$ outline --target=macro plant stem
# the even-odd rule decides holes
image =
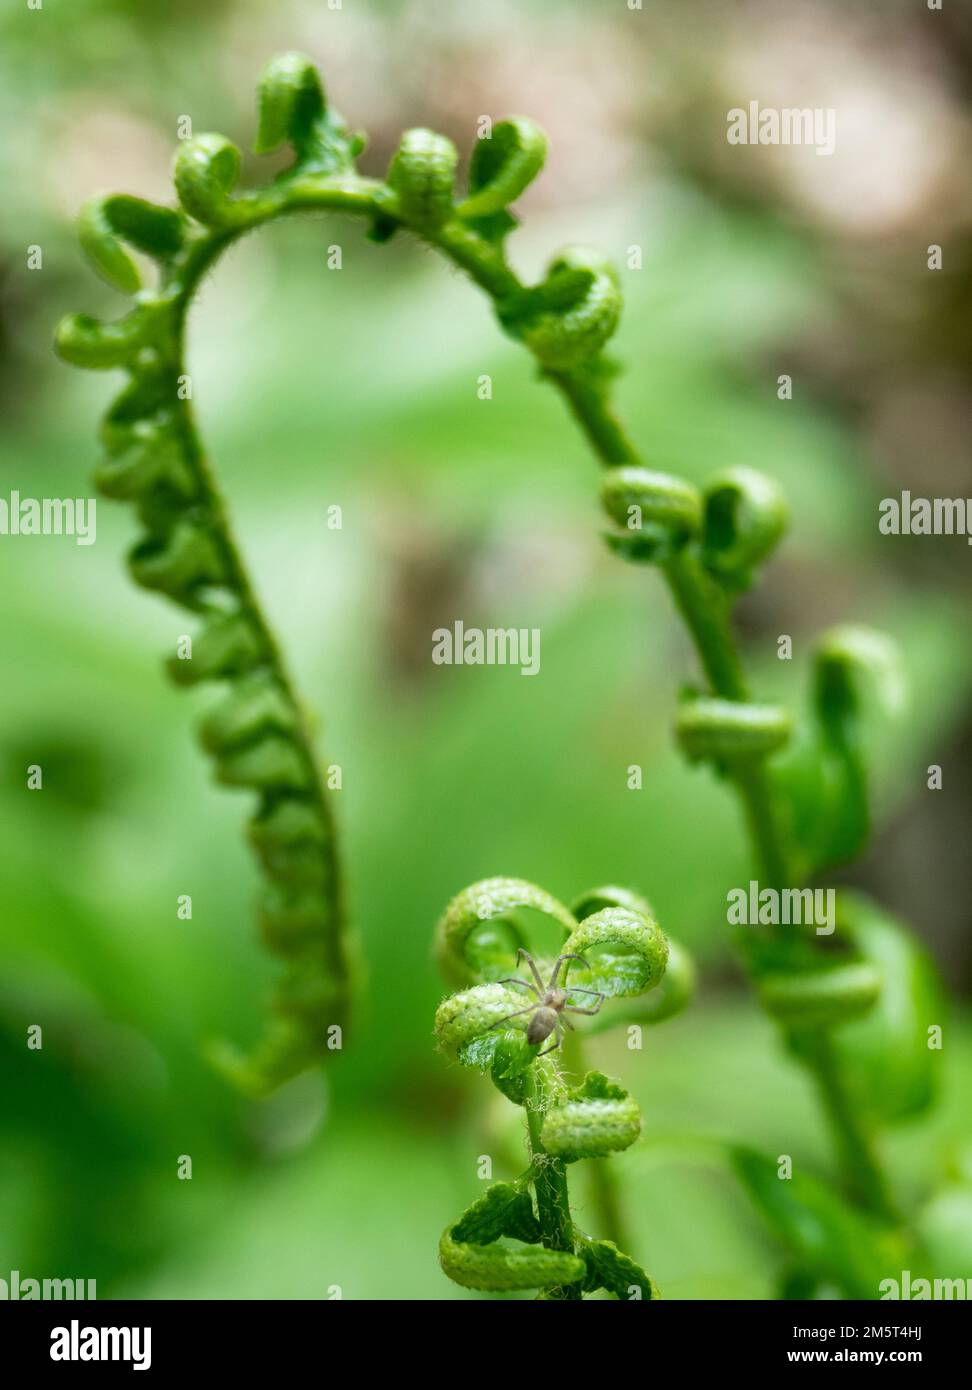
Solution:
[[[638,464],[640,460],[637,449],[627,434],[610,404],[601,391],[581,374],[547,371],[547,377],[564,397],[575,420],[588,439],[595,453],[606,465]]]
[[[347,925],[337,831],[331,803],[323,784],[320,765],[304,711],[271,626],[264,613],[237,544],[226,501],[206,457],[196,424],[191,399],[177,400],[176,427],[186,461],[196,481],[207,516],[208,530],[220,551],[243,615],[259,635],[268,667],[289,706],[293,722],[293,742],[305,768],[310,796],[325,834],[318,852],[325,866],[323,882],[329,910],[329,930],[323,938],[328,969],[335,987],[333,1022],[343,1028],[347,1026],[353,989],[351,957],[347,942]],[[196,281],[191,280],[177,301],[174,361],[170,364],[176,377],[185,373],[185,335],[187,312]]]
[[[253,788],[260,801],[248,831],[266,880],[259,917],[264,941],[288,966],[274,993],[272,1026],[248,1061],[227,1044],[213,1043],[212,1059],[245,1090],[266,1092],[340,1046],[352,996],[352,970],[332,810],[302,709],[235,541],[226,505],[204,452],[193,416],[191,378],[185,367],[185,323],[199,286],[227,249],[249,232],[279,218],[311,212],[348,214],[365,219],[376,243],[406,230],[441,253],[492,297],[503,330],[528,345],[545,371],[556,371],[579,392],[585,364],[615,329],[621,297],[612,270],[590,253],[561,253],[540,285],[526,286],[507,263],[503,239],[517,222],[508,207],[543,165],[547,139],[526,117],[500,122],[472,154],[465,200],[454,198],[457,151],[446,138],[422,129],[405,132],[384,180],[359,175],[354,163],[364,144],[328,106],[316,71],[306,56],[290,53],[274,58],[261,77],[256,152],[265,154],[289,144],[295,161],[262,189],[237,191],[241,152],[221,134],[196,134],[177,148],[173,171],[179,209],[120,194],[91,199],[80,213],[80,244],[102,277],[133,300],[127,316],[108,324],[82,314],[64,318],[56,334],[57,351],[76,366],[127,371],[129,382],[112,406],[102,431],[108,457],[95,477],[104,495],[134,503],[144,533],[128,559],[134,581],[196,614],[204,624],[195,645],[170,661],[170,673],[179,685],[222,682],[225,697],[203,722],[202,739],[225,785]],[[158,280],[149,288],[126,246],[156,261]]]
[[[724,596],[707,576],[699,562],[695,546],[690,544],[677,551],[663,567],[674,600],[688,627],[713,694],[732,701],[743,702],[749,699],[749,690],[741,659],[729,625]],[[793,881],[785,836],[781,832],[767,780],[761,764],[756,762],[733,769],[732,779],[743,804],[745,817],[765,885],[780,888],[791,886]]]
[[[422,238],[441,251],[459,268],[466,272],[474,282],[497,302],[523,290],[523,284],[507,262],[502,252],[470,228],[457,221],[448,221],[435,230],[415,229]]]
[[[885,1173],[876,1153],[872,1137],[861,1122],[849,1097],[828,1036],[821,1031],[801,1043],[809,1052],[809,1062],[842,1164],[847,1192],[863,1207],[880,1219],[893,1223],[900,1219]]]
[[[697,556],[695,546],[690,543],[677,550],[664,565],[665,575],[676,604],[692,636],[702,665],[714,694],[736,701],[746,701],[750,696],[741,660],[730,630],[725,599],[705,574]]]
[[[537,1214],[541,1232],[541,1241],[545,1248],[573,1254],[575,1249],[574,1228],[570,1205],[566,1165],[564,1161],[549,1154],[542,1141],[543,1115],[549,1103],[549,1096],[544,1082],[534,1068],[525,1080],[524,1094]],[[564,1301],[581,1298],[580,1292],[572,1286],[563,1286],[548,1291],[548,1298]]]
[[[584,1165],[590,1196],[597,1215],[598,1235],[624,1249],[631,1249],[632,1243],[625,1223],[615,1170],[612,1161],[607,1159],[591,1159]],[[561,1048],[564,1070],[582,1079],[587,1070],[584,1044],[578,1031],[566,1033]]]
[[[874,1149],[873,1141],[850,1100],[840,1069],[835,1063],[828,1036],[819,1030],[798,1054],[812,1072],[835,1139],[846,1186],[861,1205],[888,1219],[895,1217],[885,1176]],[[738,651],[723,611],[723,600],[700,566],[691,544],[681,550],[663,567],[676,603],[689,628],[713,694],[734,701],[746,701],[750,695]],[[762,762],[738,764],[730,775],[742,802],[749,831],[765,885],[780,889],[796,886],[785,836],[782,831]]]
[[[690,633],[712,694],[738,703],[749,699],[749,688],[739,651],[729,624],[724,595],[702,569],[694,542],[678,549],[661,565],[674,601]],[[851,1101],[826,1034],[818,1031],[797,1053],[814,1078],[835,1142],[846,1188],[862,1206],[889,1221],[896,1217],[886,1178],[869,1133]],[[790,864],[790,854],[762,763],[756,761],[734,767],[730,775],[740,799],[754,850],[766,886],[779,888],[796,886]],[[637,453],[618,426],[605,401],[595,392],[577,388],[572,379],[555,379],[599,459],[606,465],[641,463]]]
[[[313,209],[376,216],[378,182],[353,175],[293,174],[262,191],[226,201],[219,161],[228,147],[212,136],[180,149],[177,162],[190,186],[176,182],[199,216],[196,221],[133,199],[96,200],[82,222],[86,249],[115,287],[135,290],[135,268],[127,268],[116,235],[157,257],[160,273],[156,289],[138,291],[134,311],[118,325],[101,325],[82,316],[63,321],[56,340],[63,355],[83,366],[126,367],[131,381],[108,415],[106,443],[116,470],[103,484],[108,496],[134,501],[148,533],[140,547],[150,553],[149,565],[132,572],[137,581],[165,594],[200,618],[206,658],[178,662],[178,683],[224,682],[227,699],[209,715],[202,740],[217,762],[217,776],[228,785],[253,787],[261,800],[250,834],[266,877],[260,922],[269,948],[285,958],[288,968],[277,986],[272,1023],[248,1059],[227,1043],[213,1040],[208,1049],[214,1063],[249,1093],[263,1093],[321,1059],[349,1024],[355,982],[333,808],[304,711],[237,544],[227,506],[196,427],[185,347],[187,320],[200,284],[226,251],[247,232],[278,217]],[[207,557],[200,569],[191,569],[199,554]]]

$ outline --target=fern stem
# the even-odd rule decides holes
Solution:
[[[826,1033],[819,1031],[809,1037],[801,1036],[800,1046],[810,1051],[810,1064],[837,1149],[840,1155],[847,1191],[860,1205],[880,1218],[893,1222],[899,1219],[886,1176],[875,1151],[873,1139],[862,1124],[852,1103]]]
[[[589,1183],[590,1196],[597,1215],[597,1233],[603,1238],[613,1242],[620,1248],[631,1251],[632,1245],[626,1227],[615,1172],[610,1159],[589,1159],[584,1165]],[[582,1078],[588,1070],[585,1058],[585,1048],[578,1031],[565,1034],[561,1050],[564,1070]]]
[[[607,465],[637,464],[640,460],[637,449],[627,434],[602,390],[580,372],[559,372],[547,371],[546,376],[565,398],[573,417],[589,441],[595,453]]]
[[[825,1034],[819,1031],[808,1046],[798,1048],[797,1054],[813,1074],[835,1141],[846,1187],[864,1207],[888,1218],[894,1213],[887,1195],[887,1183],[871,1138],[855,1110]],[[749,693],[739,654],[725,617],[722,598],[705,576],[691,547],[685,547],[664,569],[679,610],[686,620],[713,693],[731,701],[746,701]],[[765,885],[780,888],[792,886],[789,849],[761,762],[736,766],[730,776],[740,798]]]
[[[325,836],[318,853],[323,861],[322,887],[328,907],[328,921],[321,937],[334,990],[333,1023],[343,1028],[347,1026],[352,996],[352,971],[337,832],[332,806],[321,776],[321,769],[304,711],[270,623],[265,616],[237,543],[225,499],[203,449],[190,399],[178,401],[176,426],[184,457],[198,485],[207,520],[208,531],[220,551],[241,612],[259,635],[267,666],[290,708],[293,721],[292,741],[306,770],[309,792]],[[174,368],[176,376],[185,374],[184,354],[185,320],[192,289],[188,289],[179,301]]]
[[[739,651],[730,628],[724,597],[706,575],[691,544],[676,551],[662,567],[676,606],[688,627],[712,694],[738,703],[749,699],[748,684]],[[817,1033],[810,1044],[795,1051],[813,1075],[833,1134],[846,1187],[865,1208],[888,1220],[894,1217],[887,1181],[869,1133],[856,1112],[825,1034]],[[732,780],[741,801],[748,829],[766,886],[793,886],[788,845],[763,768],[759,763],[733,769]],[[548,373],[566,396],[572,412],[603,464],[639,463],[637,452],[614,428],[614,418],[602,396],[573,380]]]
[[[548,1153],[542,1141],[543,1114],[549,1102],[543,1081],[537,1077],[537,1069],[533,1068],[527,1078],[524,1090],[534,1189],[542,1243],[546,1248],[573,1254],[575,1250],[574,1229],[570,1207],[566,1163]],[[548,1291],[547,1298],[560,1301],[581,1299],[581,1292],[573,1286],[562,1286]]]

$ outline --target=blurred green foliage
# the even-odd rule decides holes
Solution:
[[[741,828],[726,791],[681,761],[669,735],[687,652],[658,583],[612,560],[601,545],[596,472],[565,415],[471,289],[411,245],[371,246],[347,223],[299,221],[239,247],[202,297],[192,349],[196,404],[252,566],[310,709],[325,716],[321,748],[345,769],[339,807],[353,909],[368,966],[359,1027],[323,1082],[310,1076],[262,1106],[242,1106],[204,1066],[199,1045],[206,1036],[255,1037],[272,969],[256,943],[241,800],[210,785],[187,728],[206,703],[167,686],[160,662],[183,628],[164,604],[132,591],[120,567],[131,523],[99,502],[97,544],[86,549],[63,537],[0,538],[4,674],[0,687],[0,803],[6,863],[0,895],[0,1270],[98,1277],[100,1295],[325,1297],[334,1284],[348,1297],[461,1297],[435,1263],[437,1233],[478,1191],[475,1162],[489,1140],[465,1110],[466,1080],[432,1051],[431,1020],[442,990],[431,960],[431,925],[458,886],[498,872],[556,884],[567,899],[591,882],[624,882],[649,896],[662,924],[690,947],[706,973],[701,1000],[622,1067],[646,1117],[646,1138],[617,1160],[639,1248],[668,1297],[773,1297],[779,1262],[720,1148],[690,1135],[736,1140],[823,1170],[827,1150],[807,1084],[778,1051],[769,1026],[732,992],[724,893],[750,874]],[[832,287],[812,241],[764,216],[668,179],[603,196],[599,208],[541,210],[512,247],[533,270],[552,241],[580,235],[623,261],[632,239],[646,244],[644,269],[624,272],[621,405],[651,464],[699,480],[723,465],[743,462],[772,474],[786,490],[795,522],[763,589],[749,603],[748,645],[760,695],[799,704],[808,688],[809,637],[826,620],[855,616],[895,633],[911,680],[911,703],[879,758],[882,820],[913,797],[968,706],[972,658],[956,637],[958,599],[896,581],[879,552],[873,479],[851,420],[808,397],[782,407],[765,356],[827,309]],[[97,416],[113,388],[53,361],[51,325],[69,307],[111,314],[114,297],[86,273],[47,152],[75,163],[65,184],[92,194],[68,133],[102,103],[118,123],[121,165],[172,144],[178,113],[240,137],[254,128],[248,93],[265,53],[289,46],[300,5],[277,6],[253,58],[238,35],[253,7],[46,2],[3,21],[0,112],[18,138],[5,149],[3,353],[10,417],[0,491],[49,496],[89,495]],[[958,1023],[947,1041],[944,1106],[887,1142],[895,1186],[915,1204],[944,1173],[967,1184],[972,1036]],[[430,630],[456,617],[543,628],[542,674],[528,681],[510,669],[432,668]],[[44,245],[44,274],[24,269],[26,244]],[[776,661],[776,633],[793,633],[795,660]],[[25,1051],[26,1026],[44,1025],[44,1051]],[[44,766],[44,792],[25,790],[29,763]],[[644,766],[644,790],[627,790],[629,764]],[[611,1047],[595,1044],[591,1062],[612,1071]],[[326,247],[342,244],[343,270],[326,269]],[[493,401],[476,399],[479,374],[493,377]],[[932,1238],[949,1239],[949,1221],[931,1212]],[[175,918],[181,893],[193,895],[192,921]],[[181,1154],[193,1156],[192,1182],[175,1179]],[[344,530],[326,528],[330,504],[343,506]],[[162,166],[131,192],[158,193]],[[147,147],[119,119],[137,116]]]

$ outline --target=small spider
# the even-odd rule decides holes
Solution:
[[[496,983],[521,985],[538,995],[538,1002],[496,1021],[490,1027],[496,1027],[526,1013],[532,1013],[527,1032],[527,1042],[532,1045],[539,1044],[553,1032],[556,1041],[536,1055],[540,1056],[562,1045],[561,1024],[572,1030],[573,1026],[566,1017],[566,1013],[593,1015],[598,1013],[606,995],[602,992],[578,987],[560,988],[557,983],[561,968],[567,961],[578,960],[587,965],[581,956],[568,954],[559,956],[554,964],[549,982],[545,985],[534,960],[526,950],[520,948],[517,953],[517,964],[521,957],[525,960],[536,983],[517,977],[509,977]],[[575,992],[596,996],[597,1002],[593,1008],[583,1008],[567,1003],[568,995]]]

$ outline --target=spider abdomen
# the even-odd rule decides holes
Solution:
[[[557,1023],[558,1015],[554,1008],[540,1006],[535,1011],[530,1020],[527,1032],[527,1040],[529,1044],[534,1045],[543,1041],[551,1034]]]

